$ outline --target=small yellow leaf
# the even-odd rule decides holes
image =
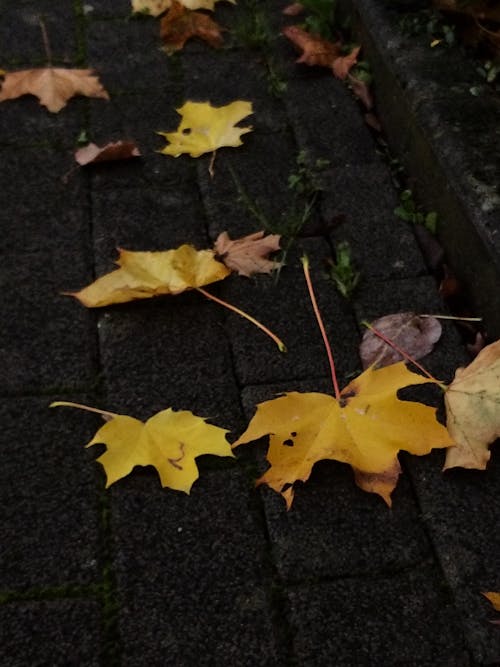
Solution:
[[[132,11],[135,13],[142,13],[149,14],[153,16],[158,16],[167,10],[171,5],[171,0],[132,0]]]
[[[253,113],[252,103],[238,100],[221,107],[214,107],[208,102],[200,103],[187,101],[181,108],[175,110],[183,117],[176,132],[165,133],[157,132],[170,143],[159,152],[176,157],[186,153],[196,158],[207,152],[212,152],[221,147],[226,146],[236,147],[242,145],[241,135],[251,131],[253,127],[235,127],[237,123],[247,116]]]
[[[132,11],[135,12],[151,14],[153,16],[158,16],[164,12],[172,6],[172,0],[132,0]],[[214,10],[215,3],[222,0],[178,0],[180,4],[188,9],[195,10],[199,9]],[[235,5],[237,0],[225,0]]]
[[[95,282],[78,292],[69,293],[87,307],[99,307],[167,294],[177,294],[188,289],[200,287],[227,277],[232,272],[225,265],[217,261],[212,250],[195,250],[192,246],[183,245],[174,250],[151,252],[138,252],[121,250],[117,263],[120,268],[99,278]]]
[[[107,449],[97,460],[103,465],[107,478],[107,487],[130,473],[135,466],[154,466],[159,474],[162,486],[189,493],[192,485],[199,475],[195,461],[196,457],[206,454],[233,457],[230,446],[226,439],[227,430],[206,423],[206,420],[188,411],[174,411],[170,408],[163,410],[144,422],[125,415],[115,415],[77,404],[61,402],[52,404],[51,407],[63,406],[74,407],[100,413],[108,419],[107,423],[98,430],[86,447],[101,443],[105,444]]]
[[[257,410],[247,429],[232,447],[250,442],[266,435],[271,436],[267,458],[271,466],[257,482],[267,484],[283,496],[289,508],[293,499],[293,483],[298,480],[305,481],[309,478],[313,465],[320,460],[331,459],[347,463],[353,467],[357,484],[366,491],[377,493],[390,505],[390,495],[396,485],[400,470],[397,454],[400,449],[419,455],[427,454],[434,448],[450,446],[451,442],[447,429],[436,421],[436,409],[418,403],[398,400],[397,391],[403,387],[431,382],[426,378],[412,373],[402,362],[376,370],[370,368],[354,380],[342,391],[340,401],[326,394],[292,392],[258,405]]]
[[[500,434],[500,341],[496,341],[482,349],[476,358],[465,368],[457,369],[454,380],[449,386],[445,394],[445,400],[448,430],[456,445],[448,449],[444,469],[459,467],[474,469],[485,469],[491,455],[488,447]]]

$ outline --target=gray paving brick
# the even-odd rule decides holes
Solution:
[[[337,462],[325,461],[316,464],[308,481],[304,484],[296,484],[294,501],[291,510],[287,512],[282,498],[266,486],[260,488],[276,567],[282,579],[293,582],[324,578],[355,576],[371,576],[375,573],[414,566],[431,553],[431,547],[426,536],[426,530],[407,475],[403,474],[393,495],[393,505],[390,510],[380,497],[366,493],[356,487],[350,467]],[[279,394],[288,391],[333,393],[330,379],[279,385],[244,387],[242,400],[247,418],[251,419],[258,403],[272,399]],[[260,442],[241,446],[235,450],[236,455],[246,461],[257,461],[260,475],[270,466],[265,460],[268,443]]]
[[[48,406],[54,397],[46,398],[3,399],[1,409],[2,418],[1,447],[3,463],[1,471],[2,542],[0,548],[0,589],[11,590],[93,583],[98,576],[98,540],[99,522],[98,497],[100,485],[96,478],[96,470],[84,446],[92,436],[92,427],[99,421],[92,415],[83,416],[74,410],[60,408],[49,410]]]
[[[322,582],[304,587],[290,589],[289,596],[294,637],[293,643],[298,662],[308,667],[331,664],[347,667],[354,664],[378,667],[405,665],[412,667],[432,667],[437,664],[449,667],[464,667],[470,664],[464,640],[464,634],[454,610],[451,597],[438,570],[430,563],[423,561],[418,567],[384,576],[359,579],[346,579],[333,582]]]
[[[100,319],[101,356],[109,400],[113,401],[113,410],[134,410],[133,415],[139,418],[149,417],[156,411],[170,406],[176,409],[188,409],[201,416],[213,419],[216,424],[229,429],[240,426],[241,416],[237,387],[231,367],[228,343],[224,334],[219,306],[209,303],[200,294],[186,294],[158,300],[156,304],[150,301],[112,309]]]
[[[96,272],[100,275],[108,271],[111,263],[117,256],[117,247],[135,251],[161,251],[176,248],[183,244],[190,244],[200,250],[210,246],[207,238],[204,212],[191,183],[191,187],[168,187],[164,189],[147,189],[143,188],[106,190],[98,190],[92,194],[92,204],[94,245],[96,257]]]
[[[143,90],[147,88],[168,86],[177,75],[172,63],[161,47],[159,22],[153,19],[143,18],[119,20],[91,20],[93,15],[89,14],[90,19],[87,30],[87,55],[89,62],[98,64],[102,82],[111,92],[135,89]]]
[[[431,556],[431,547],[426,537],[425,526],[419,516],[419,510],[412,493],[409,478],[403,474],[393,495],[393,506],[390,510],[379,496],[363,492],[355,486],[351,468],[337,462],[319,462],[314,468],[309,480],[303,484],[297,484],[292,508],[287,512],[282,498],[270,489],[262,489],[268,528],[276,566],[281,577],[286,581],[296,582],[335,577],[359,576],[369,578],[381,572],[390,572],[400,568],[410,567]]]
[[[24,64],[35,62],[40,66],[44,66],[47,61],[39,19],[43,18],[47,32],[54,63],[71,64],[79,54],[76,16],[73,4],[69,2],[55,4],[49,0],[37,0],[32,2],[2,3],[0,10],[0,43],[1,47],[0,56],[3,63],[10,60],[20,61]],[[16,26],[16,30],[12,30],[12,26]]]
[[[237,51],[215,52],[211,57],[212,64],[209,73],[206,66],[207,53],[191,54],[183,60],[185,98],[194,101],[209,101],[214,106],[221,106],[237,100],[244,100],[252,102],[254,114],[241,122],[242,127],[251,124],[261,133],[283,131],[288,125],[283,102],[269,93],[269,82],[262,64],[262,56],[257,52],[253,58],[251,52]],[[237,71],[244,71],[246,76],[234,76]],[[269,150],[271,157],[273,151]]]
[[[496,498],[500,475],[500,465],[493,446],[493,458],[486,471],[467,470],[456,468],[443,473],[444,453],[435,451],[430,457],[414,458],[407,465],[413,481],[429,536],[437,553],[447,582],[452,592],[462,623],[467,643],[476,664],[492,665],[500,662],[500,634],[497,627],[489,622],[497,616],[480,592],[500,590],[500,540],[497,527],[500,519]]]
[[[117,488],[113,493],[113,529],[119,600],[122,606],[119,625],[124,644],[124,664],[131,665],[146,661],[153,665],[277,665],[277,649],[274,643],[270,604],[266,588],[264,560],[266,545],[250,502],[247,481],[234,470],[226,473],[214,472],[203,475],[194,485],[190,496],[168,490],[160,491],[140,480],[131,481],[126,490]]]
[[[96,364],[97,351],[94,315],[71,298],[60,293],[64,290],[81,287],[91,280],[90,272],[75,253],[62,246],[59,250],[48,253],[14,253],[4,256],[0,273],[1,295],[0,299],[4,321],[0,339],[0,351],[4,372],[0,386],[3,393],[51,390],[62,388],[83,388],[95,384],[98,372]]]
[[[305,239],[290,257],[290,265],[282,270],[276,283],[270,276],[258,276],[251,279],[236,278],[221,284],[221,294],[223,298],[252,314],[282,338],[289,351],[284,354],[279,352],[275,344],[257,329],[237,316],[230,313],[226,321],[226,328],[230,337],[235,368],[239,382],[243,385],[287,381],[293,379],[305,379],[330,375],[326,353],[310,303],[302,270],[298,257],[302,248],[314,254],[314,263],[311,267],[318,302],[335,351],[339,375],[353,369],[354,358],[351,341],[358,336],[348,305],[337,293],[333,284],[322,276],[321,259],[329,254],[329,245],[318,239]]]
[[[92,176],[92,185],[94,189],[103,189],[121,187],[134,188],[153,185],[165,188],[181,186],[192,182],[196,166],[192,158],[183,156],[178,159],[157,153],[167,144],[156,132],[166,132],[175,130],[179,123],[179,116],[174,109],[182,103],[182,97],[177,90],[154,88],[145,93],[114,93],[109,102],[99,104],[100,100],[90,100],[90,138],[99,145],[122,139],[135,140],[143,156],[138,159],[95,165],[87,167]]]
[[[88,600],[54,600],[13,603],[0,606],[0,624],[2,628],[2,664],[11,667],[41,667],[47,665],[56,667],[84,665],[91,667],[99,667],[100,626],[100,608],[95,602]]]
[[[376,159],[372,137],[359,112],[355,101],[344,84],[333,77],[332,73],[326,69],[313,68],[304,78],[297,77],[289,81],[287,91],[284,97],[289,117],[293,125],[300,148],[305,149],[315,158],[329,159],[333,167],[340,168],[350,164],[368,163]],[[309,100],[307,106],[302,103],[303,99]],[[310,69],[305,64],[296,67]]]
[[[296,159],[297,151],[293,139],[289,133],[276,133],[260,136],[256,126],[256,133],[243,136],[244,146],[235,149],[229,148],[218,151],[215,166],[215,175],[212,180],[208,173],[208,157],[199,162],[198,173],[201,190],[209,224],[209,234],[213,240],[223,231],[227,231],[233,239],[265,228],[276,233],[289,228],[287,217],[290,213],[291,192],[288,187],[288,175],[296,169]],[[260,222],[252,213],[249,206],[256,206],[266,219],[266,223]],[[243,197],[239,191],[242,187]]]
[[[89,257],[89,235],[90,217],[88,207],[87,179],[82,171],[75,171],[65,183],[62,178],[76,165],[69,153],[48,148],[34,148],[21,150],[10,148],[1,152],[0,175],[4,195],[0,212],[0,223],[2,230],[0,248],[2,252],[37,252],[63,248],[82,254],[76,264],[81,264],[84,258]],[[39,129],[39,121],[35,122]]]
[[[331,170],[331,181],[326,181],[327,190],[322,197],[322,215],[326,220],[343,218],[343,222],[336,227],[330,236],[334,242],[347,241],[350,246],[354,264],[362,268],[361,276],[365,280],[376,278],[397,278],[423,275],[426,271],[424,261],[410,224],[401,220],[394,215],[394,209],[398,204],[397,192],[392,185],[388,168],[381,163],[374,162],[369,164],[353,165]]]

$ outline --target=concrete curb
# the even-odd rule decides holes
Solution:
[[[464,58],[459,49],[430,48],[426,35],[416,37],[405,35],[399,25],[401,13],[373,0],[341,0],[342,19],[350,18],[355,37],[363,46],[363,57],[369,61],[374,77],[374,91],[378,113],[391,150],[406,168],[412,180],[412,189],[429,210],[437,211],[440,219],[439,236],[445,249],[448,262],[463,285],[478,315],[483,317],[487,331],[493,340],[500,336],[500,310],[494,296],[500,283],[500,195],[498,191],[498,178],[500,163],[500,97],[482,83],[472,63]],[[473,87],[479,88],[479,97],[469,91]]]

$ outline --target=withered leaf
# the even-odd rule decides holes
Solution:
[[[223,43],[221,32],[222,28],[209,16],[201,12],[189,10],[185,6],[174,0],[167,14],[161,19],[160,28],[160,35],[163,42],[165,51],[170,54],[182,49],[189,38],[193,37],[199,37],[215,48],[220,48]]]
[[[447,418],[447,427],[456,445],[447,450],[445,470],[454,467],[460,467],[484,470],[491,456],[489,445],[500,436],[500,340],[482,348],[477,357],[466,367],[457,369],[454,379],[445,392],[445,402]]]
[[[87,145],[78,149],[74,154],[76,162],[82,166],[91,163],[128,159],[134,157],[140,156],[141,154],[135,142],[131,141],[124,141],[120,141],[107,143],[105,146],[100,147],[93,143]]]
[[[32,69],[7,73],[1,87],[0,94],[0,102],[17,98],[21,96],[30,94],[39,98],[41,104],[50,111],[56,113],[66,106],[68,100],[74,96],[79,95],[109,100],[109,95],[91,69],[71,69],[47,67],[38,69]]]
[[[442,327],[439,321],[434,317],[425,317],[419,316],[412,312],[404,312],[384,316],[374,321],[371,325],[375,330],[380,332],[402,349],[413,359],[418,360],[431,352],[442,333]],[[360,347],[360,355],[364,370],[370,366],[381,367],[401,361],[403,357],[398,351],[386,343],[371,330],[367,329],[364,333]]]
[[[225,265],[240,275],[249,277],[256,273],[269,273],[280,264],[267,258],[269,254],[280,249],[280,235],[274,234],[265,236],[265,231],[260,231],[232,241],[227,232],[222,232],[218,237],[214,245],[215,253]]]
[[[302,55],[297,59],[296,63],[303,63],[312,66],[320,66],[330,68],[336,77],[342,79],[346,78],[350,70],[357,61],[357,56],[361,47],[354,47],[349,54],[343,54],[342,44],[338,42],[333,43],[319,36],[308,32],[297,26],[288,26],[282,29],[282,33],[297,47],[302,50]]]

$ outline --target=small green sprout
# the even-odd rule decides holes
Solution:
[[[328,260],[329,267],[328,276],[334,283],[337,289],[346,299],[350,299],[358,285],[361,277],[354,264],[352,258],[351,248],[347,241],[343,241],[336,245],[336,262],[332,259]]]
[[[424,213],[419,210],[413,198],[413,194],[411,190],[404,190],[400,196],[400,204],[394,211],[395,215],[404,221],[422,225],[433,234],[437,232],[438,217],[435,211]]]

